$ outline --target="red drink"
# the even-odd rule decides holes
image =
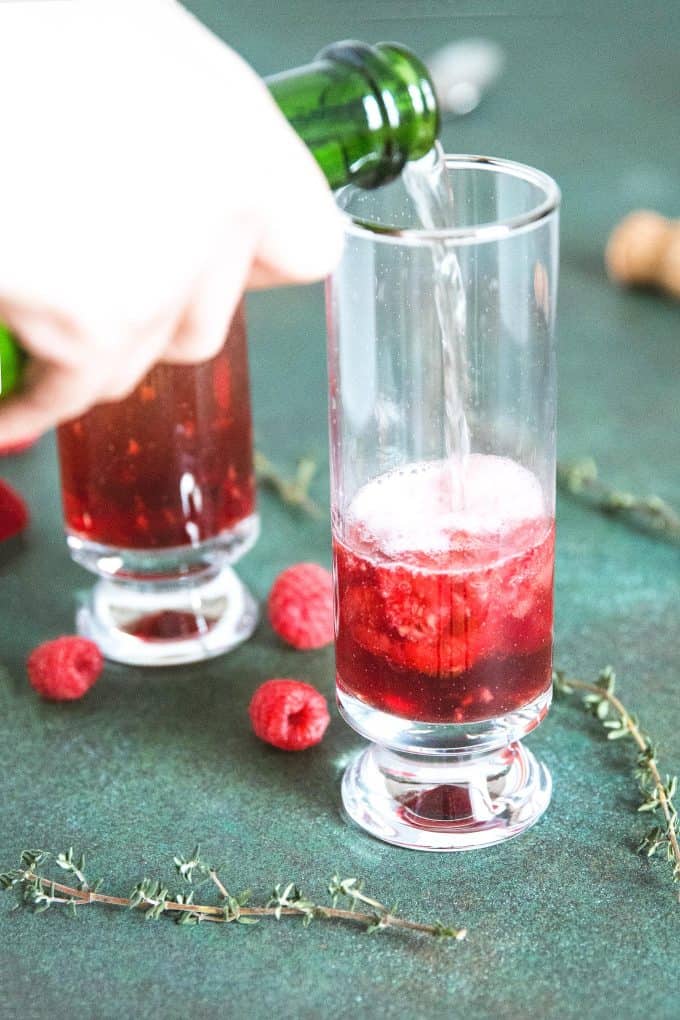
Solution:
[[[196,365],[156,365],[128,398],[99,406],[58,428],[64,514],[68,531],[82,540],[117,548],[143,550],[195,545],[231,529],[255,510],[255,492],[252,457],[252,435],[245,324],[242,307],[234,318],[224,347],[212,360]]]
[[[499,717],[529,704],[551,686],[551,661],[554,522],[545,511],[539,483],[526,469],[505,458],[476,455],[469,456],[464,475],[464,507],[456,509],[451,465],[434,461],[389,473],[367,484],[357,493],[342,523],[342,537],[336,522],[334,544],[337,585],[338,626],[336,648],[338,689],[381,711],[414,721],[466,723]]]

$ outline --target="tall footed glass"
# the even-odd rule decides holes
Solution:
[[[342,789],[344,808],[357,824],[387,842],[425,850],[461,850],[497,843],[531,826],[548,806],[552,784],[547,770],[520,741],[543,720],[550,704],[554,534],[555,406],[554,334],[558,252],[558,188],[549,177],[527,166],[485,157],[449,156],[440,172],[448,191],[449,225],[441,229],[422,229],[423,191],[407,176],[373,193],[347,186],[337,197],[347,215],[345,255],[328,288],[332,517],[336,595],[337,702],[346,721],[372,743],[345,771]]]
[[[157,364],[125,400],[100,405],[57,429],[63,505],[68,542],[73,559],[100,577],[78,609],[78,631],[97,641],[108,659],[143,665],[163,665],[200,660],[225,652],[250,636],[257,621],[257,604],[231,567],[255,542],[258,534],[255,494],[245,319],[242,306],[235,315],[223,349],[210,361],[194,365]]]

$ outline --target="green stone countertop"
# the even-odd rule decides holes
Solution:
[[[205,665],[152,672],[112,665],[83,702],[58,707],[40,701],[25,683],[24,658],[36,643],[72,629],[74,592],[88,580],[68,559],[61,531],[53,439],[47,437],[29,454],[0,463],[0,473],[27,495],[34,519],[26,539],[0,550],[0,658],[10,674],[0,679],[0,867],[10,866],[26,846],[85,849],[94,871],[123,896],[143,874],[173,878],[172,856],[200,842],[231,885],[265,896],[274,882],[293,879],[317,897],[336,868],[363,877],[374,894],[411,916],[467,925],[467,942],[447,944],[389,932],[370,937],[349,927],[292,922],[243,928],[204,925],[196,930],[95,907],[74,921],[56,909],[38,918],[0,898],[2,965],[0,1012],[3,1018],[234,1017],[339,1017],[624,1018],[680,1016],[680,912],[663,862],[648,864],[633,853],[646,821],[637,814],[627,743],[605,743],[595,722],[561,702],[528,742],[551,768],[555,783],[553,806],[537,827],[507,845],[464,855],[420,855],[381,845],[345,823],[338,810],[341,767],[362,743],[336,716],[321,746],[301,755],[285,755],[257,742],[247,726],[247,702],[261,680],[279,675],[305,678],[333,697],[333,650],[301,654],[283,647],[264,623],[247,646]],[[399,39],[423,54],[450,38],[485,34],[503,45],[509,62],[502,82],[473,116],[445,124],[446,148],[506,156],[537,165],[557,177],[564,195],[560,325],[560,450],[563,458],[593,454],[606,480],[680,503],[680,306],[651,294],[622,293],[605,280],[601,255],[610,226],[631,208],[645,206],[680,216],[678,5],[514,0],[510,3],[437,0],[299,0],[290,4],[194,0],[193,8],[264,73],[305,62],[324,44],[337,38]],[[556,662],[589,678],[608,661],[617,667],[621,691],[658,740],[663,768],[680,772],[680,551],[563,499],[559,506],[556,606]],[[254,296],[249,306],[257,445],[286,470],[302,452],[312,453],[322,465],[314,498],[327,500],[323,305],[320,288]],[[278,570],[297,559],[330,560],[328,523],[297,518],[266,493],[261,498],[263,538],[241,565],[242,576],[262,598]]]

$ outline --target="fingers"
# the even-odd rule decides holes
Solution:
[[[342,219],[323,173],[305,145],[288,123],[264,83],[242,59],[203,27],[195,25],[207,47],[202,51],[201,67],[211,67],[217,80],[225,79],[225,94],[235,96],[237,101],[230,105],[228,113],[234,134],[215,127],[224,124],[224,107],[220,92],[211,85],[207,98],[219,96],[211,131],[213,136],[222,140],[218,165],[224,168],[219,186],[222,193],[232,182],[233,207],[252,211],[261,228],[254,260],[258,266],[253,278],[254,285],[272,285],[307,282],[325,277],[336,265],[342,249],[343,235]],[[235,136],[239,143],[236,149],[233,143]]]
[[[207,360],[217,354],[224,344],[232,317],[244,289],[255,243],[252,231],[240,231],[234,228],[228,241],[223,256],[215,261],[198,282],[162,354],[162,360],[177,363],[193,363]]]
[[[272,126],[265,135],[267,147],[261,158],[266,162],[260,206],[263,227],[248,285],[253,287],[274,286],[289,283],[304,283],[323,278],[334,269],[341,255],[343,244],[343,220],[324,176],[311,154],[286,121],[272,100],[268,98],[273,108],[268,116]]]
[[[121,401],[127,397],[134,391],[154,365],[160,359],[167,344],[167,329],[163,328],[152,335],[146,333],[142,336],[136,334],[130,337],[126,349],[116,356],[116,366],[109,373],[96,398],[91,397],[88,403],[88,408],[94,404],[102,402]]]
[[[157,360],[174,328],[177,313],[160,316],[145,326],[136,329],[89,326],[50,307],[5,301],[0,300],[0,321],[6,321],[30,356],[20,392],[0,402],[0,444],[11,444],[42,433],[64,421],[84,413],[95,403],[121,399],[129,394],[152,364]]]
[[[26,384],[20,395],[13,396],[0,402],[0,445],[10,445],[41,434],[60,422],[83,412],[88,406],[87,388],[83,387],[81,379],[71,369],[47,364],[38,364],[34,362],[27,374]]]
[[[30,354],[20,393],[0,401],[0,444],[12,444],[43,433],[65,417],[79,413],[87,403],[87,393],[95,384],[83,387],[76,368],[78,347],[81,341],[78,327],[69,316],[52,308],[0,296],[0,318],[19,338],[20,345]],[[98,364],[98,358],[90,358],[90,364]]]
[[[307,277],[301,280],[291,278],[290,272],[271,264],[257,259],[252,265],[246,283],[246,290],[253,291],[268,289],[289,285],[300,282],[302,283],[313,282],[314,277]],[[320,278],[325,274],[320,274]]]

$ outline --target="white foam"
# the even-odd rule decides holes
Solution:
[[[454,462],[445,460],[417,463],[382,475],[363,486],[355,496],[348,510],[348,523],[358,525],[365,540],[375,542],[384,554],[392,556],[414,551],[444,552],[451,548],[453,534],[479,535],[499,532],[513,525],[545,516],[546,511],[539,481],[531,472],[511,459],[492,455],[472,454],[466,458],[463,469],[464,506],[459,505],[455,495],[460,489],[453,474]]]

